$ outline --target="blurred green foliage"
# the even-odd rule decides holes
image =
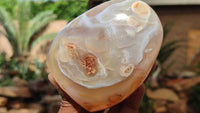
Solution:
[[[36,78],[47,78],[48,74],[45,69],[46,69],[46,64],[43,62],[38,61],[38,59],[34,59],[33,65],[35,66],[35,72],[34,70],[35,74],[36,76],[37,74]]]
[[[147,97],[146,93],[143,98],[143,100],[140,107],[139,112],[140,113],[155,113],[153,109],[154,100],[149,98],[150,97]]]
[[[88,1],[90,0],[57,0],[56,2],[52,0],[39,0],[35,1],[32,1],[31,4],[31,15],[29,15],[33,17],[35,16],[42,11],[49,11],[49,10],[53,11],[53,13],[57,15],[57,19],[67,20],[70,21],[76,17],[80,15],[86,11],[87,11],[88,7]],[[11,13],[11,17],[16,18],[14,13],[15,13],[13,9],[14,9],[16,4],[17,4],[17,0],[0,0],[0,6],[1,6],[5,7],[8,12]]]
[[[24,47],[25,48],[25,52],[22,51],[21,53],[25,53],[25,55],[23,54],[19,57],[16,55],[8,61],[6,59],[5,54],[0,54],[0,74],[4,78],[0,78],[0,86],[11,85],[13,85],[12,80],[13,77],[16,76],[22,79],[24,79],[28,81],[40,78],[46,78],[47,76],[45,63],[41,62],[40,62],[36,59],[33,61],[28,61],[25,57],[28,51],[32,50],[32,46],[38,44],[33,42],[39,42],[42,40],[32,40],[31,37],[27,38],[25,34],[24,36],[22,32],[15,34],[22,34],[22,36],[14,35],[9,31],[19,32],[17,31],[24,30],[29,30],[29,28],[30,24],[35,22],[36,23],[38,22],[37,26],[41,26],[43,21],[39,21],[40,17],[44,17],[48,18],[44,20],[48,20],[51,16],[46,16],[41,12],[47,12],[49,11],[57,15],[57,19],[62,19],[70,21],[71,20],[80,15],[84,12],[87,11],[88,0],[58,0],[55,2],[51,0],[33,0],[30,2],[25,1],[27,0],[0,0],[0,5],[2,17],[1,15],[0,17],[2,21],[1,23],[6,29],[7,27],[6,32],[0,32],[8,38],[10,39],[9,41],[14,43],[13,45],[13,49],[18,49],[18,45],[22,46],[20,45],[26,44],[22,40],[22,39],[26,40],[30,39],[31,39],[29,44],[27,45],[28,49]],[[12,20],[17,20],[19,24],[19,26],[21,26],[20,22],[21,23],[23,24],[20,30],[15,25]],[[37,38],[40,39],[46,39],[51,36],[47,35]],[[28,3],[24,5],[29,7],[25,8],[26,7],[19,7],[19,3],[23,6],[23,1],[25,3]],[[27,18],[28,18],[27,22],[26,22],[22,19]],[[32,33],[36,33],[37,29]],[[35,68],[34,69],[30,68],[31,66]],[[36,20],[32,18],[37,17]],[[16,41],[16,39],[21,39],[18,41]],[[23,32],[27,34],[27,31]],[[25,12],[27,16],[22,16],[25,15]],[[18,12],[20,11],[24,13],[22,13]],[[10,24],[5,24],[5,23],[9,23]],[[34,30],[35,29],[30,29],[30,30]],[[19,22],[19,18],[21,19]],[[35,23],[34,26],[36,26]],[[31,21],[33,20],[34,22]],[[15,37],[18,36],[17,38]],[[17,43],[20,42],[19,44]],[[19,51],[14,51],[17,52]]]
[[[197,71],[197,76],[200,76],[200,61],[199,61],[196,66],[198,70]]]
[[[13,9],[14,9],[16,4],[17,4],[17,0],[0,0],[0,7],[4,7],[4,8],[13,15],[11,15],[14,19],[14,13],[15,13]]]
[[[200,102],[200,83],[191,88],[190,93],[189,100],[189,104],[187,105],[191,105],[191,106],[196,112],[194,113],[200,113],[200,106],[199,108]]]
[[[165,64],[165,68],[164,65],[173,54],[175,51],[181,47],[183,47],[183,42],[185,42],[185,40],[176,39],[174,40],[168,41],[167,43],[163,44],[160,50],[159,54],[157,58],[158,63],[159,67],[160,65],[161,71],[159,74],[159,75],[163,75],[166,74],[167,70],[177,61],[173,60],[166,65]],[[170,22],[166,23],[163,27],[163,42],[167,41],[166,40],[167,35],[170,31],[173,25],[173,22]]]
[[[183,42],[180,40],[173,40],[165,44],[163,44],[161,48],[159,53],[158,58],[157,58],[160,63],[160,64],[164,64],[167,60],[174,52],[174,51],[180,47],[180,42]],[[166,39],[166,37],[170,30],[173,24],[172,22],[168,22],[168,23],[164,25],[163,30],[163,41],[167,40]]]
[[[145,93],[141,104],[139,109],[139,113],[155,113],[154,109],[153,108],[153,107],[155,100],[152,99],[147,96],[146,93]],[[150,88],[150,83],[148,80],[145,84],[145,88],[147,89]]]
[[[35,40],[33,37],[36,33],[37,33],[43,28],[50,22],[54,20],[56,18],[56,14],[55,16],[52,11],[43,11],[39,12],[33,17],[30,16],[32,12],[30,7],[31,5],[31,1],[29,0],[19,0],[15,6],[13,7],[17,8],[12,10],[15,11],[14,16],[17,18],[13,19],[11,15],[11,13],[7,11],[5,7],[3,6],[0,7],[0,22],[5,31],[0,30],[0,33],[6,37],[9,41],[12,46],[14,54],[14,56],[21,56],[28,55],[28,54],[30,50],[30,45],[32,49],[33,47],[34,49],[33,44],[35,45],[39,44],[35,42],[40,42],[41,40],[45,40],[49,39],[49,40],[54,38],[56,34],[55,33],[51,33],[51,35],[47,34],[49,36],[48,37],[44,35],[36,38]]]
[[[33,15],[34,15],[41,11],[51,10],[57,15],[57,19],[62,19],[70,21],[76,17],[80,15],[86,11],[87,11],[88,0],[59,0],[55,2],[53,2],[50,0],[46,2],[37,3],[39,2],[32,2],[32,3],[31,7],[33,12],[32,11]]]
[[[6,60],[6,55],[7,54],[3,53],[1,54],[0,55],[0,73],[1,77],[0,82],[0,86],[8,86],[13,85],[13,83],[10,77],[6,75],[8,74],[7,73],[4,69],[8,67],[12,67],[12,65],[9,65]]]
[[[3,53],[4,54],[0,54],[0,75],[2,75],[2,78],[0,78],[0,86],[2,86],[15,85],[12,82],[12,78],[14,77],[18,77],[25,80],[29,81],[39,79],[47,78],[47,74],[48,75],[45,69],[46,69],[46,67],[45,63],[41,62],[40,62],[36,59],[32,62],[30,62],[26,61],[26,62],[21,59],[15,58],[9,59],[11,60],[6,60],[5,54]],[[30,68],[32,65],[32,69]]]

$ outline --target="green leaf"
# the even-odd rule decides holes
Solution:
[[[50,34],[49,34],[39,37],[32,43],[31,50],[33,50],[36,45],[45,40],[52,40],[56,37],[57,33],[52,33]]]
[[[188,105],[194,109],[194,112],[192,113],[199,113],[200,109],[199,104],[200,106],[200,83],[197,84],[191,88],[190,88],[189,92],[191,92],[188,94],[191,94],[187,97],[189,98],[188,101]]]
[[[170,67],[174,65],[176,61],[174,60],[173,60],[165,67],[166,68],[162,67],[162,71],[161,71],[160,75],[165,75],[163,74],[167,72],[167,69],[168,71]]]
[[[172,26],[173,26],[174,22],[169,22],[165,24],[163,28],[163,38],[165,39],[167,34],[169,33]]]
[[[17,40],[18,38],[18,44],[20,51],[21,52],[25,52],[23,51],[27,48],[23,45],[25,45],[24,40],[28,39],[27,38],[27,36],[29,32],[29,23],[31,11],[30,8],[30,0],[20,0],[22,1],[18,1],[17,6],[17,13],[18,29],[18,35]]]
[[[51,21],[55,19],[56,17],[53,13],[52,11],[46,11],[42,12],[38,14],[31,20],[30,25],[31,30],[33,34],[35,33],[50,22]]]
[[[160,52],[160,54],[165,53],[165,51],[169,49],[170,48],[171,48],[176,45],[180,42],[179,40],[175,40],[170,42],[169,42],[161,47]]]
[[[12,80],[13,79],[7,78],[9,79],[0,80],[0,87],[7,86],[13,86],[14,84]]]
[[[150,98],[145,94],[143,98],[142,102],[140,106],[139,111],[138,113],[155,113],[153,107],[155,100],[154,100]]]
[[[179,45],[177,46],[176,46],[172,48],[167,49],[163,54],[159,54],[158,59],[161,64],[163,64],[173,53],[176,49],[180,47]]]
[[[10,42],[14,48],[15,47],[17,46],[16,33],[16,29],[12,20],[9,14],[5,9],[6,8],[0,7],[0,22],[3,26],[7,34],[7,37]]]
[[[158,57],[159,62],[161,62],[161,64],[165,62],[173,53],[174,51],[180,47],[182,47],[184,46],[180,44],[183,42],[185,42],[185,40],[174,40],[172,41],[167,43],[161,47]]]
[[[56,16],[51,12],[53,11],[44,11],[46,12],[42,12],[40,13],[30,21],[29,26],[29,31],[28,35],[24,41],[24,47],[26,47],[27,49],[29,42],[30,44],[30,40],[32,36],[42,28],[48,24],[50,22],[56,18]]]

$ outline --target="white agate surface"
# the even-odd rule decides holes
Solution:
[[[109,86],[117,83],[128,78],[132,73],[137,65],[143,60],[143,56],[147,45],[155,33],[162,32],[160,23],[159,19],[154,11],[145,3],[141,1],[135,0],[112,0],[112,4],[99,13],[95,15],[89,15],[89,12],[86,12],[70,23],[61,31],[53,43],[57,50],[54,52],[57,62],[62,73],[67,77],[76,83],[85,87],[90,88],[97,88]],[[147,49],[152,50],[147,52],[154,51],[149,48]]]

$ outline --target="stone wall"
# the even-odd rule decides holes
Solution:
[[[166,64],[173,60],[175,60],[176,61],[174,65],[170,68],[169,73],[174,72],[181,71],[188,63],[189,59],[187,59],[187,53],[188,44],[187,46],[188,35],[191,30],[200,30],[200,6],[198,5],[194,6],[155,6],[153,7],[158,14],[160,18],[163,25],[164,25],[168,22],[173,22],[173,25],[170,32],[168,34],[164,43],[166,43],[172,40],[181,39],[181,40],[185,40],[184,45],[183,43],[184,46],[176,50],[175,52]]]

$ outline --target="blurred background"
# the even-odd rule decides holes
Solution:
[[[52,41],[60,30],[69,22],[89,9],[108,0],[0,0],[0,113],[57,113],[60,103],[61,98],[53,86],[49,82],[47,78],[48,70],[45,63],[47,54]],[[157,63],[156,69],[146,83],[146,93],[140,108],[140,113],[200,113],[200,30],[200,0],[169,0],[165,1],[159,0],[143,0],[151,5],[154,10],[156,11],[162,22],[164,31],[164,41],[156,63]]]

